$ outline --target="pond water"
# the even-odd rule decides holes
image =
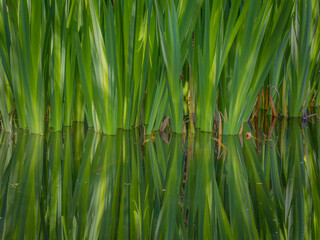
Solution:
[[[256,128],[249,124],[244,126],[243,136],[226,136],[220,137],[207,133],[180,135],[156,133],[152,136],[144,137],[142,128],[126,132],[120,130],[116,136],[105,136],[88,131],[83,125],[77,124],[70,128],[64,129],[63,133],[48,132],[45,136],[29,135],[20,129],[12,136],[2,133],[0,137],[0,231],[3,239],[183,239],[320,239],[320,124],[303,123],[299,120],[269,120],[258,124]]]

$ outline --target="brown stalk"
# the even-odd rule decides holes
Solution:
[[[271,96],[270,91],[269,94],[269,100],[272,113],[273,118],[274,117],[278,117],[277,111]]]
[[[261,97],[262,91],[262,89],[259,93],[257,101],[254,109],[254,113],[252,115],[251,120],[255,118],[257,115],[258,117],[258,112],[259,112]]]

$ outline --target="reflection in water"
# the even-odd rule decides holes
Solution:
[[[168,144],[159,133],[146,139],[138,131],[120,132],[115,136],[105,136],[90,132],[85,132],[83,125],[77,125],[60,133],[49,132],[46,136],[28,135],[22,130],[13,140],[10,135],[1,133],[0,140],[0,229],[3,239],[130,239],[263,239],[319,239],[320,195],[320,158],[320,128],[310,124],[301,129],[301,123],[295,120],[287,122],[271,122],[268,129],[255,127],[244,126],[244,133],[251,132],[246,136],[225,136],[216,140],[212,134],[204,133],[191,134],[187,136],[171,135]]]

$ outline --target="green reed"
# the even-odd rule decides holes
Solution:
[[[320,0],[297,1],[273,0],[184,0],[142,0],[124,1],[81,0],[77,2],[69,0],[42,1],[19,0],[11,1],[1,0],[0,7],[0,95],[1,129],[11,131],[11,119],[18,119],[18,128],[29,129],[30,133],[43,134],[46,119],[52,130],[59,131],[77,121],[85,122],[97,132],[114,136],[119,129],[130,130],[141,124],[145,126],[147,136],[166,127],[177,133],[198,129],[205,132],[212,132],[220,123],[224,134],[235,135],[240,132],[242,124],[257,114],[257,110],[263,108],[274,116],[305,117],[313,112],[312,107],[319,107],[319,66]]]

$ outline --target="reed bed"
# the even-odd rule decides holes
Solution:
[[[313,109],[320,106],[319,86],[320,68],[320,0],[297,0],[293,1],[279,0],[144,0],[140,1],[110,0],[81,0],[76,2],[70,0],[40,1],[22,0],[8,1],[0,0],[0,108],[1,128],[9,132],[15,124],[13,119],[18,119],[17,128],[28,128],[30,133],[43,134],[46,119],[52,130],[59,131],[77,121],[86,121],[89,127],[109,135],[115,135],[118,129],[128,130],[140,125],[146,125],[146,135],[170,127],[173,132],[180,133],[197,129],[209,133],[215,130],[215,122],[222,126],[222,133],[229,135],[241,133],[242,124],[256,116],[259,109],[264,109],[275,117],[300,117],[307,118],[313,113]]]

